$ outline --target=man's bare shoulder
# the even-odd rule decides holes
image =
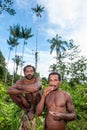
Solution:
[[[63,90],[60,91],[64,94],[64,95],[66,99],[71,99],[72,98],[70,94],[70,93],[67,92]]]
[[[20,78],[22,79],[17,80],[15,84],[12,85],[12,87],[17,87],[19,85],[23,85],[24,84],[25,78]]]

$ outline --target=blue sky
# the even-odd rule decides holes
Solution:
[[[42,17],[39,22],[40,23],[39,27],[38,40],[38,49],[39,53],[38,62],[38,66],[37,71],[41,73],[40,74],[41,76],[45,76],[47,77],[49,72],[48,71],[50,65],[56,62],[54,58],[55,54],[54,52],[51,56],[50,53],[50,46],[47,40],[52,38],[56,36],[57,33],[63,39],[67,41],[71,39],[73,39],[76,44],[80,46],[80,50],[82,51],[81,55],[83,55],[87,57],[87,52],[86,54],[87,49],[86,45],[87,41],[87,0],[82,1],[82,0],[36,0],[15,0],[14,5],[14,9],[16,10],[16,14],[15,16],[11,16],[5,12],[4,11],[2,15],[0,15],[0,49],[2,52],[5,58],[7,59],[9,51],[8,49],[7,40],[9,37],[9,28],[10,24],[12,26],[18,24],[25,27],[32,28],[32,34],[34,34],[34,36],[28,40],[28,44],[25,48],[24,62],[25,60],[26,64],[30,64],[34,65],[34,54],[36,39],[36,35],[37,25],[36,27],[37,19],[35,14],[31,9],[32,7],[36,7],[36,5],[37,3],[43,7],[44,5],[44,12],[42,13]],[[12,51],[10,60],[8,68],[10,73],[12,73],[12,68],[13,64],[12,59],[14,56],[14,51]],[[18,54],[21,55],[22,49],[22,42],[24,41],[20,41],[20,45],[18,48]]]

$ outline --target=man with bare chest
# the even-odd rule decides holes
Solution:
[[[42,97],[38,105],[37,104],[36,113],[39,117],[40,116],[45,106],[47,107],[47,112],[45,120],[45,126],[44,130],[65,130],[67,129],[66,124],[67,126],[67,121],[71,121],[75,119],[76,117],[76,116],[72,100],[71,96],[66,92],[62,90],[59,89],[59,87],[61,83],[61,77],[59,73],[53,72],[54,73],[50,73],[48,78],[49,82],[49,86],[44,90]]]
[[[15,84],[8,89],[8,93],[12,99],[18,106],[24,110],[24,112],[30,121],[34,119],[34,115],[36,110],[36,107],[39,102],[41,98],[42,93],[41,90],[41,84],[42,86],[41,80],[39,76],[37,77],[35,76],[35,72],[36,72],[34,67],[30,65],[28,65],[24,67],[24,73],[25,77],[17,81],[16,82]],[[32,130],[34,129],[36,128],[32,128]],[[28,129],[30,130],[30,128]]]

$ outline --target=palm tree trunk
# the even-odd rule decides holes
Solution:
[[[12,86],[14,82],[14,80],[15,76],[14,78],[15,74],[15,63],[14,61],[13,69],[13,73],[12,82]],[[17,46],[15,46],[15,56],[16,58],[17,50]]]
[[[38,57],[38,38],[39,26],[39,18],[37,22],[37,26],[36,39],[36,44],[35,57],[35,67],[37,71],[37,67]]]
[[[22,73],[23,63],[24,54],[25,44],[25,40],[24,40],[22,53],[22,57],[21,68],[20,75],[20,79],[22,77]]]

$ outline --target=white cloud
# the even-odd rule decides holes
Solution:
[[[86,47],[87,41],[87,4],[87,0],[84,0],[84,2],[81,0],[32,0],[16,0],[16,4],[19,10],[20,11],[24,12],[25,10],[26,14],[30,13],[29,10],[30,8],[30,11],[32,6],[31,3],[33,2],[34,6],[36,1],[39,5],[40,4],[45,7],[44,11],[46,14],[46,20],[42,21],[43,26],[43,30],[39,30],[42,31],[41,34],[44,33],[42,34],[46,37],[44,38],[50,39],[50,37],[53,38],[57,34],[63,38],[65,38],[68,40],[73,39],[75,43],[76,43],[79,45],[83,55],[87,56],[86,50],[87,52],[87,45]],[[50,51],[40,51],[39,55],[38,66],[38,73],[39,71],[41,76],[45,76],[47,77],[49,72],[48,71],[51,64],[55,63],[55,59],[53,59],[54,55],[55,54],[50,55],[49,52]],[[26,64],[30,64],[34,65],[34,55],[31,50],[26,50],[26,54],[24,55],[24,59],[26,62]],[[13,65],[11,60],[9,67],[9,71],[12,72],[12,67]],[[4,38],[0,37],[1,40],[0,41],[1,43]],[[25,15],[29,17],[29,19],[32,19],[32,16],[30,17],[27,15]],[[0,30],[2,31],[2,26],[0,26]],[[43,41],[42,41],[43,43],[45,42]],[[44,46],[43,44],[42,48]],[[24,22],[26,22],[25,20]],[[29,22],[28,23],[29,25]]]
[[[41,77],[48,77],[49,71],[49,69],[50,65],[51,65],[56,62],[54,56],[55,58],[55,53],[54,53],[50,55],[50,52],[48,51],[40,51],[40,53],[38,55],[37,72],[39,72]],[[33,55],[31,50],[27,49],[27,54],[24,55],[24,59],[25,63],[24,66],[30,64],[34,66],[35,66],[35,62],[33,61],[35,61],[34,56],[35,55]],[[12,75],[13,71],[14,63],[13,64],[12,59],[9,63],[8,68],[9,71]],[[20,74],[20,68],[18,71],[18,74]],[[23,75],[23,70],[22,73]]]
[[[30,0],[16,0],[16,4],[19,9],[28,10],[26,9],[30,8]]]
[[[47,77],[49,72],[49,68],[51,64],[52,65],[54,62],[55,64],[55,60],[54,56],[55,58],[55,53],[54,53],[50,55],[50,52],[48,51],[41,51],[38,53],[38,57],[37,68],[37,72],[39,72],[42,78],[43,75],[43,77]],[[26,64],[30,64],[35,66],[35,64],[34,53],[32,56],[32,51],[30,50],[27,51],[31,53],[29,55],[29,53],[25,55],[24,60],[25,58]]]
[[[49,69],[50,65],[51,65],[56,62],[54,56],[55,58],[55,53],[54,53],[50,55],[51,54],[47,51],[41,51],[39,55],[40,59],[38,61],[38,69],[37,69],[41,76],[48,77],[49,71]]]
[[[64,37],[69,40],[72,39],[73,39],[75,43],[79,44],[81,49],[83,52],[83,54],[87,56],[86,49],[87,51],[87,45],[86,47],[87,39],[87,35],[86,37],[87,31],[87,1],[85,0],[84,2],[80,0],[53,0],[55,1],[49,0],[36,0],[39,2],[44,6],[46,11],[47,11],[47,14],[49,19],[48,24],[48,28],[44,31],[47,32],[49,36],[54,37],[54,35],[58,34],[63,37]],[[52,26],[55,25],[55,28]]]

